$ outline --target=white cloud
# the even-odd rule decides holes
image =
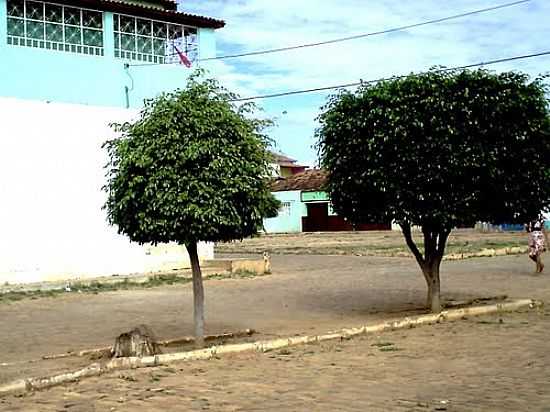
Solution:
[[[448,22],[426,26],[402,32],[372,37],[324,46],[236,59],[218,60],[209,67],[223,83],[243,96],[247,96],[346,83],[423,70],[435,65],[460,65],[550,49],[546,41],[550,36],[550,27],[547,23],[550,12],[550,1],[533,0],[525,4]],[[507,0],[465,0],[450,2],[435,0],[404,1],[400,0],[288,0],[270,1],[264,0],[214,1],[184,0],[184,11],[225,19],[227,26],[217,32],[219,55],[281,47],[376,31],[502,4]],[[311,148],[314,119],[323,100],[317,95],[281,98],[260,102],[272,116],[279,117],[279,128],[273,132],[282,150],[303,161],[313,162],[315,154]],[[491,66],[494,70],[522,69],[534,74],[545,71],[550,57],[534,60]],[[285,109],[288,115],[279,115]]]

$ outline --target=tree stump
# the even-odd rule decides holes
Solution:
[[[150,328],[145,325],[140,325],[129,332],[122,334],[116,338],[115,344],[112,350],[112,357],[116,358],[121,357],[139,357],[155,355],[161,353],[160,349],[156,341],[155,336]]]

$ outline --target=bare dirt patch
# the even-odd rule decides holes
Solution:
[[[42,392],[33,393],[19,398],[10,396],[0,400],[0,409],[8,411],[146,411],[279,411],[283,410],[302,411],[366,410],[373,411],[490,411],[547,410],[550,400],[547,384],[550,379],[550,358],[546,347],[550,328],[550,312],[546,310],[469,319],[461,321],[340,341],[292,348],[262,354],[248,353],[206,361],[176,364],[171,366],[119,372]]]
[[[298,334],[314,335],[347,327],[358,326],[400,316],[423,313],[426,293],[425,283],[415,262],[410,259],[345,256],[273,256],[273,275],[249,279],[209,280],[206,285],[206,322],[208,335],[252,328],[259,332],[250,339],[258,340]],[[150,325],[160,340],[192,335],[192,292],[189,283],[141,290],[122,290],[95,294],[71,294],[50,298],[22,301],[0,305],[0,346],[3,350],[0,356],[0,364],[40,358],[42,355],[81,350],[112,345],[116,336],[139,324]],[[510,299],[529,297],[550,302],[550,282],[547,275],[534,276],[532,264],[524,255],[443,262],[442,283],[443,299],[458,302],[486,296],[508,295]],[[23,363],[0,368],[0,384],[24,376],[39,376],[83,367],[90,363],[90,359],[79,358],[37,363]]]

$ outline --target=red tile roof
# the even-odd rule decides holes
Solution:
[[[299,165],[294,162],[277,162],[278,165],[282,167],[299,168],[303,168],[308,166],[303,165]]]
[[[203,28],[210,28],[217,29],[225,26],[225,21],[207,17],[176,11],[177,6],[174,0],[157,0],[158,4],[165,6],[165,10],[156,7],[143,4],[128,3],[122,0],[56,0],[56,3],[60,3],[75,6],[91,8],[104,11],[108,11],[153,19]]]
[[[282,178],[278,179],[271,184],[271,191],[273,192],[298,190],[305,191],[317,191],[324,190],[327,178],[327,172],[317,169],[311,169],[286,178]]]
[[[279,164],[283,162],[288,163],[296,163],[296,160],[281,154],[273,152],[271,152],[271,154],[273,157],[276,163]]]
[[[280,166],[287,167],[303,168],[308,166],[297,164],[297,160],[291,158],[281,154],[273,152],[269,153],[273,156],[274,162]]]

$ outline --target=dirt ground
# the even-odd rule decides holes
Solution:
[[[365,410],[445,410],[546,410],[550,410],[550,356],[546,349],[550,334],[549,311],[542,314],[530,313],[506,316],[503,323],[477,319],[381,335],[380,340],[399,350],[373,346],[376,338],[367,337],[341,343],[307,347],[269,354],[249,354],[215,360],[115,374],[19,398],[8,397],[0,401],[0,410],[14,411],[49,410],[97,411],[112,410]],[[314,334],[422,311],[425,295],[425,284],[413,259],[348,256],[273,256],[273,275],[245,280],[212,280],[206,282],[207,333],[216,333],[252,328],[260,332],[251,339],[302,334]],[[117,335],[140,323],[150,324],[162,340],[192,333],[192,294],[190,285],[175,285],[140,291],[125,291],[21,301],[0,306],[0,364],[39,358],[43,355],[110,345]],[[506,294],[513,298],[530,297],[550,302],[550,274],[534,275],[532,265],[524,255],[444,262],[442,268],[443,298],[457,300]],[[80,367],[90,362],[86,358],[16,364],[0,367],[0,384],[24,376],[35,376]]]
[[[310,345],[261,354],[249,353],[206,361],[176,364],[169,366],[120,372],[17,398],[0,399],[0,408],[11,411],[206,411],[515,411],[550,411],[550,360],[547,349],[548,329],[550,325],[550,311],[541,313],[533,312],[492,317],[474,318],[457,322],[357,338],[347,341]]]
[[[262,253],[266,250],[272,254],[346,255],[371,256],[410,256],[401,231],[369,231],[367,232],[336,232],[281,234],[270,234],[235,242],[218,244],[215,249],[219,253]],[[464,253],[474,253],[486,249],[496,249],[518,247],[525,248],[527,244],[527,234],[522,232],[499,232],[483,233],[470,229],[459,229],[453,231],[449,238],[445,254]],[[419,231],[413,234],[418,244],[422,245],[422,235]]]

